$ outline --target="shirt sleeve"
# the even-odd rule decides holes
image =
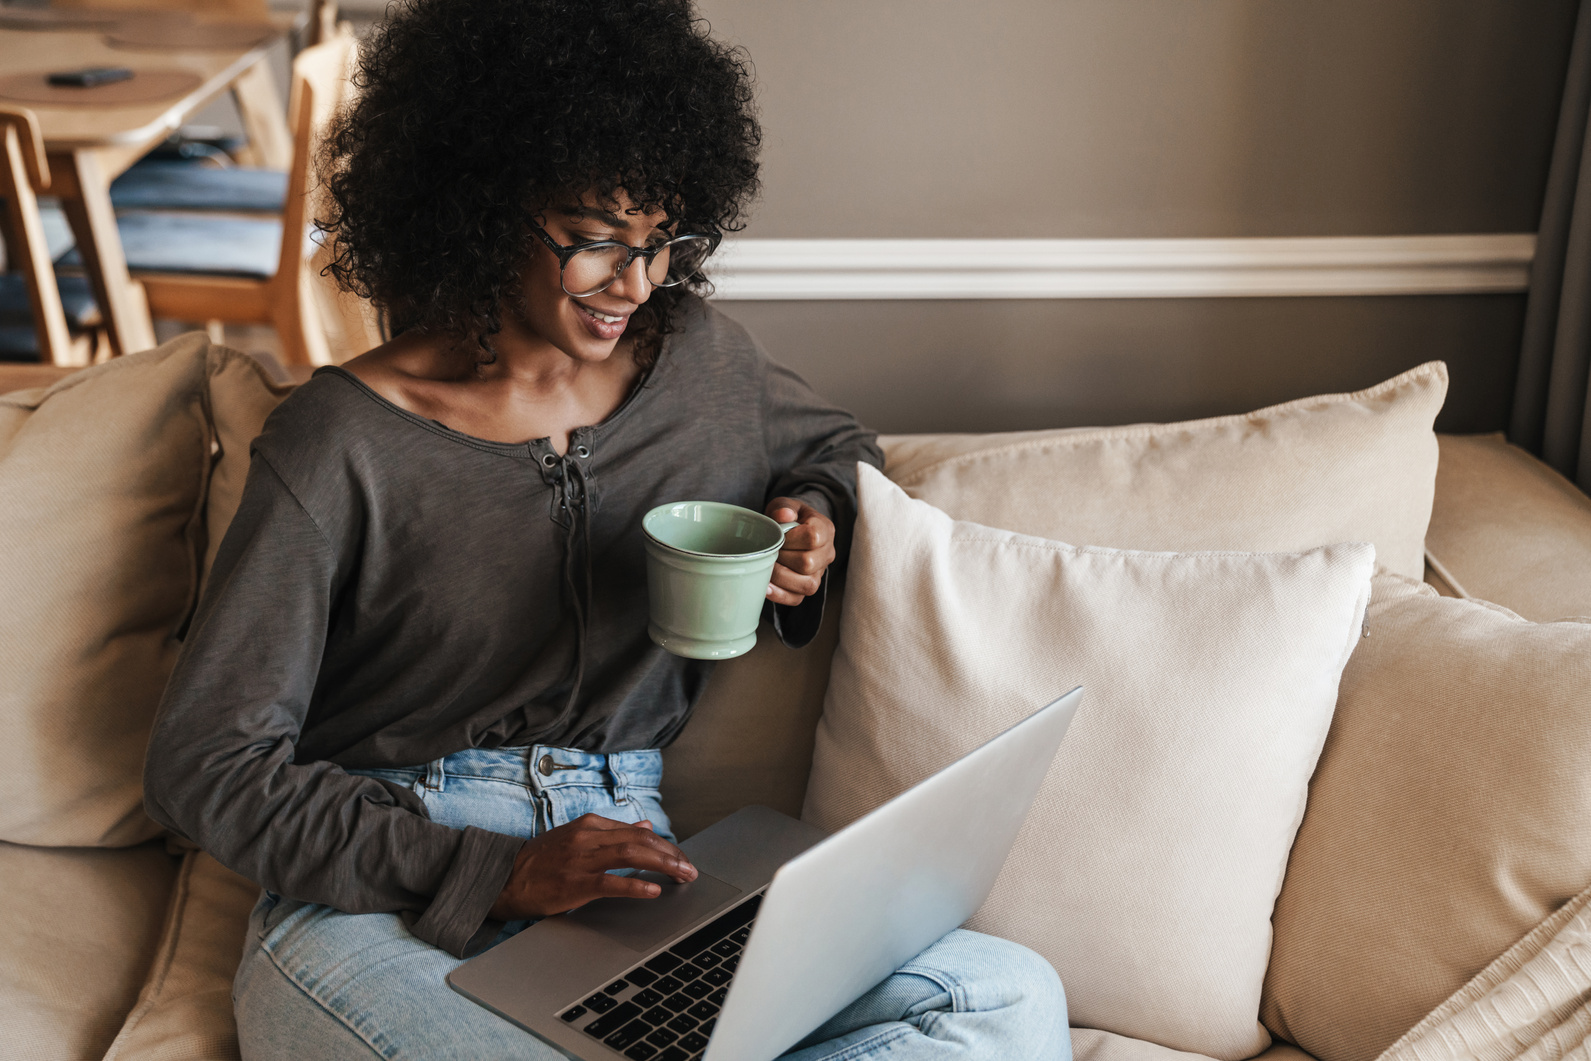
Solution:
[[[806,646],[819,630],[831,574],[845,570],[857,512],[856,464],[860,461],[881,469],[885,461],[875,433],[859,424],[849,413],[824,401],[796,373],[765,357],[764,426],[772,478],[764,503],[782,495],[801,500],[827,515],[836,525],[836,559],[818,591],[797,606],[772,606],[774,626],[784,644],[794,648]]]
[[[523,840],[471,827],[460,831],[430,821],[418,796],[400,785],[349,774],[331,762],[294,762],[295,745],[310,706],[341,572],[336,550],[266,459],[256,453],[237,515],[220,548],[201,602],[165,692],[151,735],[144,775],[146,807],[155,820],[202,847],[225,865],[277,894],[350,912],[404,912],[416,936],[461,957],[486,924],[489,909],[506,881]]]

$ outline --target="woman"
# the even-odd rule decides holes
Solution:
[[[364,49],[358,102],[334,130],[325,158],[338,280],[381,306],[398,337],[339,368],[321,370],[279,407],[255,444],[249,480],[164,699],[145,769],[149,812],[263,887],[233,993],[244,1057],[558,1057],[539,1040],[449,991],[442,979],[461,959],[541,918],[604,896],[655,897],[659,886],[614,870],[653,870],[687,882],[697,873],[675,844],[658,797],[661,749],[684,727],[711,665],[670,656],[648,641],[640,516],[656,504],[693,497],[731,501],[795,522],[767,592],[780,638],[799,647],[818,629],[828,571],[844,554],[855,509],[854,463],[882,463],[874,436],[764,356],[742,330],[693,295],[702,262],[755,190],[758,137],[745,64],[708,37],[684,0],[410,0]],[[1016,945],[955,932],[809,1037],[796,1057],[1065,1057],[1068,1052],[1060,987],[1048,965]],[[654,1047],[665,1061],[694,1056],[700,1043]]]

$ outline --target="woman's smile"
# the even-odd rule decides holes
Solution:
[[[570,298],[577,308],[579,317],[588,332],[595,338],[606,341],[617,340],[625,330],[633,309],[619,314],[604,313],[575,299]]]

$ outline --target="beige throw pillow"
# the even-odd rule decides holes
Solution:
[[[1496,605],[1441,597],[1427,586],[1380,575],[1368,615],[1368,635],[1346,668],[1334,724],[1319,764],[1275,915],[1275,940],[1262,1015],[1268,1028],[1325,1061],[1370,1061],[1544,919],[1591,884],[1591,620],[1533,624]]]
[[[157,348],[75,373],[51,387],[0,395],[0,616],[0,742],[10,751],[9,769],[0,775],[0,841],[37,845],[116,846],[136,843],[159,832],[142,811],[141,771],[149,726],[178,647],[175,638],[195,603],[206,551],[235,510],[248,448],[245,435],[258,431],[264,402],[280,399],[248,356],[210,345],[203,335],[189,335]]]
[[[262,431],[265,419],[292,389],[291,385],[277,384],[255,358],[224,347],[210,348],[209,409],[214,432],[214,463],[207,494],[206,511],[207,542],[203,570],[208,573],[225,533],[238,508],[251,462],[250,444]]]
[[[991,896],[970,926],[1025,943],[1052,961],[1066,986],[1073,1023],[1231,1061],[1259,1053],[1270,1040],[1257,1021],[1273,906],[1348,655],[1357,644],[1375,556],[1369,544],[1334,545],[1297,554],[1153,553],[1085,548],[954,521],[860,466],[861,505],[841,630],[818,736],[804,815],[829,830],[842,827],[1074,686],[1085,685],[1084,702]]]
[[[1381,565],[1415,579],[1423,576],[1423,544],[1431,513],[1439,450],[1432,425],[1447,393],[1446,365],[1433,361],[1361,392],[1311,397],[1241,415],[1186,422],[984,436],[901,436],[889,440],[887,473],[912,496],[932,503],[953,517],[1078,544],[1130,549],[1296,551],[1341,541],[1373,542]]]
[[[114,846],[135,843],[159,832],[142,811],[141,768],[150,720],[177,652],[176,632],[194,602],[204,531],[201,506],[208,477],[210,430],[205,413],[206,340],[194,336],[78,373],[49,388],[0,395],[0,600],[0,740],[9,750],[10,768],[0,775],[0,840],[35,845]]]

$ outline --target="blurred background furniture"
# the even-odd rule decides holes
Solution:
[[[155,344],[148,306],[129,276],[110,197],[110,182],[216,95],[234,88],[256,153],[284,168],[291,159],[290,142],[268,70],[262,64],[267,48],[303,17],[262,14],[238,35],[238,22],[226,23],[240,44],[226,44],[227,35],[204,37],[203,28],[223,25],[183,15],[161,23],[129,14],[114,23],[70,18],[69,10],[52,20],[53,9],[19,9],[5,7],[6,31],[0,34],[0,68],[8,75],[0,89],[0,105],[32,111],[39,129],[45,164],[33,173],[32,193],[56,197],[76,240],[76,250],[103,321],[109,351],[115,355]],[[49,91],[43,73],[90,66],[124,66],[135,71],[134,80],[92,88]],[[39,256],[32,244],[40,229],[12,223],[7,234],[9,261],[31,264],[23,271],[32,276]],[[34,327],[41,356],[80,362],[84,352],[65,346],[41,317]],[[137,35],[164,34],[173,42],[171,47],[147,47]],[[143,99],[138,90],[167,85],[167,90]],[[112,43],[118,27],[127,31],[130,42]],[[18,20],[23,10],[43,16]]]
[[[344,100],[356,47],[352,34],[344,30],[301,52],[294,61],[290,107],[293,149],[281,218],[243,217],[221,212],[132,210],[120,212],[117,222],[129,269],[145,289],[152,315],[180,320],[272,324],[281,340],[284,361],[295,364],[325,364],[332,360],[311,288],[315,282],[306,263],[306,235],[312,221],[308,191],[312,184],[315,149],[324,128]],[[203,194],[202,180],[190,180],[178,191]],[[219,191],[248,193],[249,187],[241,184]],[[203,171],[225,177],[230,171]]]
[[[54,278],[50,241],[37,202],[37,193],[51,184],[43,140],[31,111],[0,106],[0,193],[6,204],[6,247],[19,266],[0,276],[0,341],[17,353],[30,347],[54,364],[88,363],[93,351],[82,347],[88,325],[98,319],[97,308],[82,278]]]

